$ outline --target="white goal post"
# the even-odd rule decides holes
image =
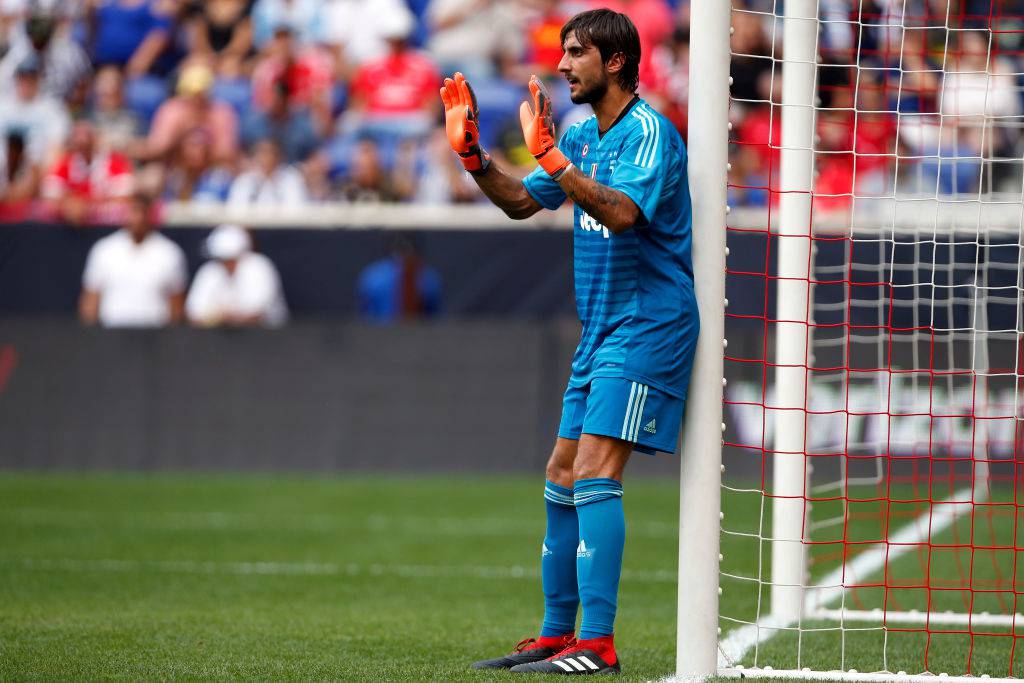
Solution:
[[[1014,680],[1024,677],[1024,156],[1024,7],[1003,1],[933,0],[736,0],[691,0],[688,171],[693,207],[693,261],[701,328],[682,438],[677,654],[678,681],[716,676],[869,681]],[[769,26],[770,83],[761,101],[730,96],[730,27],[737,12]],[[768,172],[762,182],[731,176],[730,146],[761,144]],[[738,138],[731,122],[742,107],[768,112],[763,142]],[[831,102],[821,102],[825,67],[852,74]],[[764,191],[763,210],[728,206],[733,189]],[[726,300],[727,272],[747,298],[764,297],[739,311]],[[843,57],[824,41],[845,31],[853,36]],[[848,178],[821,179],[848,161]],[[744,338],[726,341],[726,319]],[[828,124],[849,126],[830,138]]]

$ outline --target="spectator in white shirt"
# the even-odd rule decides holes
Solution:
[[[308,194],[304,179],[300,171],[293,167],[282,163],[282,151],[279,144],[273,139],[267,138],[255,142],[253,148],[251,168],[237,177],[230,188],[227,203],[230,208],[242,208],[255,205],[288,208],[305,204],[308,200]]]
[[[63,102],[40,91],[40,59],[35,55],[29,55],[15,69],[14,88],[10,90],[0,89],[0,140],[4,141],[0,155],[0,166],[4,176],[0,181],[0,201],[17,201],[30,198],[35,194],[45,166],[51,161],[69,134],[71,121]]]
[[[152,200],[145,196],[137,195],[131,200],[125,227],[98,241],[88,255],[83,277],[83,289],[79,303],[79,314],[83,323],[91,325],[98,323],[106,327],[158,327],[179,322],[182,317],[187,276],[186,259],[180,247],[157,231],[151,221]]]
[[[341,62],[351,67],[356,67],[368,61],[383,57],[388,53],[387,34],[389,27],[397,21],[413,23],[415,19],[404,0],[326,0],[323,8],[322,39],[325,44],[335,50]]]
[[[192,324],[200,326],[228,325],[233,326],[263,326],[274,327],[282,325],[287,321],[288,313],[279,275],[273,263],[264,255],[253,252],[250,237],[243,227],[228,224],[217,227],[206,240],[207,250],[212,259],[199,268],[191,287],[186,302],[186,315]]]
[[[84,91],[81,87],[87,85],[92,70],[88,55],[71,36],[71,25],[59,21],[56,11],[48,11],[38,7],[33,7],[25,23],[25,32],[17,37],[0,62],[0,85],[5,91],[13,88],[15,71],[27,56],[36,56],[41,64],[41,89],[45,93],[59,99],[81,101]]]

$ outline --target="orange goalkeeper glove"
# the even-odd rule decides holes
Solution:
[[[465,169],[474,174],[485,173],[491,162],[491,158],[479,144],[479,131],[478,126],[479,112],[475,95],[462,73],[456,72],[453,78],[445,78],[444,85],[439,91],[445,110],[446,131],[450,145],[458,155]]]
[[[556,135],[551,110],[551,102],[549,94],[541,81],[534,74],[528,83],[533,103],[523,102],[520,108],[520,119],[527,147],[541,166],[553,179],[558,180],[570,165],[569,161],[556,145]]]

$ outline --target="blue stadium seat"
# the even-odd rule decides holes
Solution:
[[[482,79],[472,83],[481,112],[480,131],[482,144],[485,148],[496,146],[498,135],[509,120],[518,120],[518,112],[520,104],[525,97],[525,87],[521,84],[500,79]]]
[[[148,128],[157,109],[168,97],[168,83],[163,79],[157,76],[148,75],[130,79],[125,84],[125,105],[137,114],[143,122],[143,127]]]
[[[212,99],[225,102],[231,105],[240,117],[252,107],[252,85],[250,80],[243,78],[227,80],[218,78],[213,87],[211,93]]]

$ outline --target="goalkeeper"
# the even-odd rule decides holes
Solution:
[[[521,105],[520,118],[527,146],[539,167],[521,181],[495,165],[479,144],[477,103],[469,84],[458,72],[441,89],[449,143],[487,197],[513,219],[524,219],[543,209],[556,209],[569,199],[574,203],[574,260],[575,294],[582,331],[564,401],[556,442],[546,469],[547,528],[540,555],[545,609],[539,637],[522,641],[510,655],[478,662],[473,667],[578,675],[618,672],[620,667],[612,637],[625,537],[622,474],[631,452],[675,452],[699,325],[691,265],[691,211],[684,144],[674,127],[637,95],[640,46],[637,30],[628,17],[604,8],[575,15],[561,29],[563,56],[557,69],[567,79],[573,103],[589,103],[595,114],[556,137],[550,98],[541,80],[530,78],[529,101]],[[582,622],[576,638],[577,611],[582,604]]]

